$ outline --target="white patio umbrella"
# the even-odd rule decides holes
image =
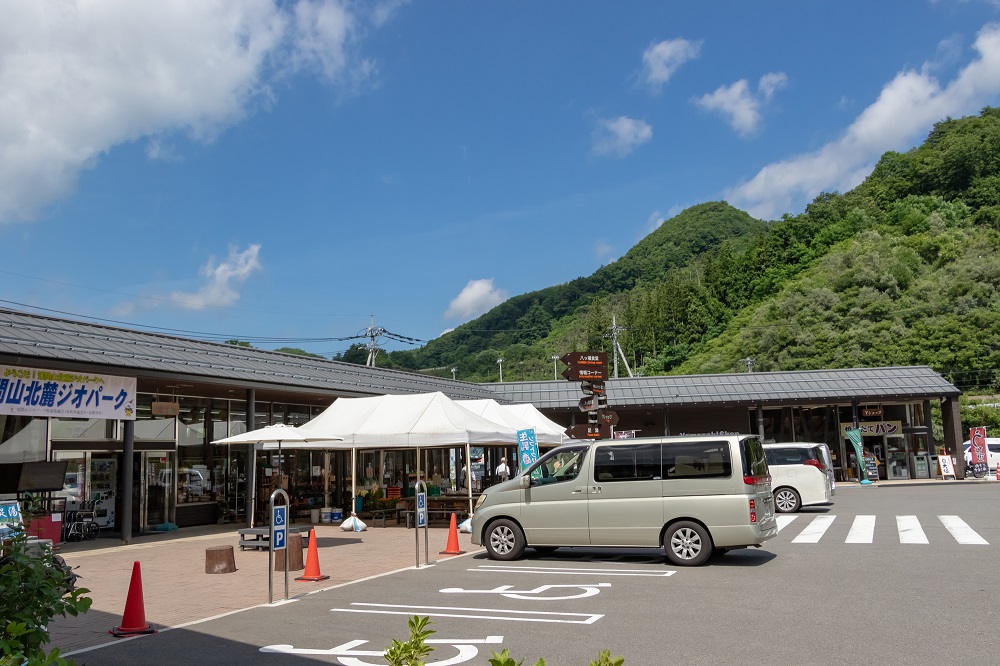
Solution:
[[[281,423],[272,425],[213,441],[212,444],[254,444],[254,450],[277,448],[279,460],[278,475],[278,487],[281,487],[281,446],[283,442],[288,444],[303,443],[315,443],[343,441],[341,437],[325,435],[317,435],[304,432],[293,426]],[[247,479],[248,489],[255,489],[255,479]],[[250,518],[252,524],[252,514]]]

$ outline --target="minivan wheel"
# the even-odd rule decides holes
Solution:
[[[518,525],[512,521],[505,519],[500,519],[490,525],[485,542],[487,552],[491,559],[506,561],[518,559],[522,556],[525,548],[525,538],[522,531]]]
[[[798,494],[794,489],[786,487],[782,487],[773,492],[776,510],[781,513],[789,513],[798,511],[801,506],[801,500]]]
[[[703,564],[712,554],[713,547],[710,536],[705,528],[696,523],[688,521],[681,521],[670,526],[664,534],[664,547],[667,558],[675,565],[684,566],[697,566]]]

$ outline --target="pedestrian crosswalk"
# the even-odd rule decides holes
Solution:
[[[786,529],[792,531],[799,527],[803,528],[790,540],[795,544],[819,543],[827,534],[838,519],[837,515],[822,514],[811,517],[805,514],[785,515],[776,516],[779,534]],[[938,515],[937,519],[947,532],[960,545],[989,545],[989,542],[980,535],[961,518],[954,515]],[[914,515],[897,515],[894,520],[899,544],[929,544],[930,541],[918,517]],[[876,542],[876,515],[857,515],[853,519],[844,542],[851,544],[870,544]]]

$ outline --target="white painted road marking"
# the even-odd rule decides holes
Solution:
[[[451,607],[352,602],[350,606],[363,608],[331,608],[333,612],[388,614],[395,615],[418,615],[511,621],[577,624],[592,624],[603,618],[604,614],[570,613],[543,611],[509,610],[490,608]]]
[[[810,523],[791,543],[816,543],[821,539],[836,517],[831,515],[820,515],[813,519]]]
[[[584,598],[594,596],[600,593],[600,588],[611,588],[611,583],[603,583],[572,585],[542,585],[530,590],[513,590],[513,585],[504,585],[488,590],[469,590],[461,588],[446,588],[438,591],[445,594],[497,594],[507,598],[537,601],[563,600]],[[550,590],[561,589],[581,590],[576,594],[554,596],[542,594]]]
[[[775,517],[777,524],[779,534],[781,530],[796,519],[799,516],[795,515],[780,515]]]
[[[467,569],[472,572],[503,573],[538,573],[562,575],[592,575],[596,572],[604,576],[652,576],[663,577],[675,575],[676,570],[659,571],[643,570],[619,569],[556,567],[524,566],[514,565],[481,565],[477,568]]]
[[[951,515],[937,516],[946,529],[949,531],[959,544],[968,545],[990,545],[987,541],[971,528],[967,523],[957,516]]]
[[[872,515],[858,515],[855,518],[851,528],[847,537],[844,543],[872,543],[874,538],[874,531],[876,520],[876,516]]]
[[[929,544],[928,540],[920,525],[919,521],[916,516],[912,515],[906,516],[896,516],[897,528],[899,535],[900,543],[911,544]]]
[[[334,656],[338,657],[338,662],[344,666],[380,666],[382,662],[378,664],[361,660],[357,657],[384,657],[384,650],[360,650],[354,649],[369,642],[362,639],[356,639],[328,649],[295,648],[290,645],[284,644],[267,646],[260,648],[259,652],[268,653]],[[478,656],[478,649],[475,645],[488,644],[501,644],[504,636],[489,636],[484,639],[429,639],[424,642],[429,644],[450,645],[458,649],[458,655],[449,659],[426,662],[426,666],[451,666],[469,661]]]

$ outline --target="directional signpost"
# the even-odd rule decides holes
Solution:
[[[603,352],[570,352],[560,358],[568,366],[561,375],[569,381],[580,381],[584,396],[579,403],[579,410],[588,414],[588,423],[574,425],[566,430],[566,434],[572,438],[581,439],[607,439],[612,437],[612,427],[619,421],[616,412],[607,409],[607,397],[604,383],[608,376],[607,369],[607,354]]]

